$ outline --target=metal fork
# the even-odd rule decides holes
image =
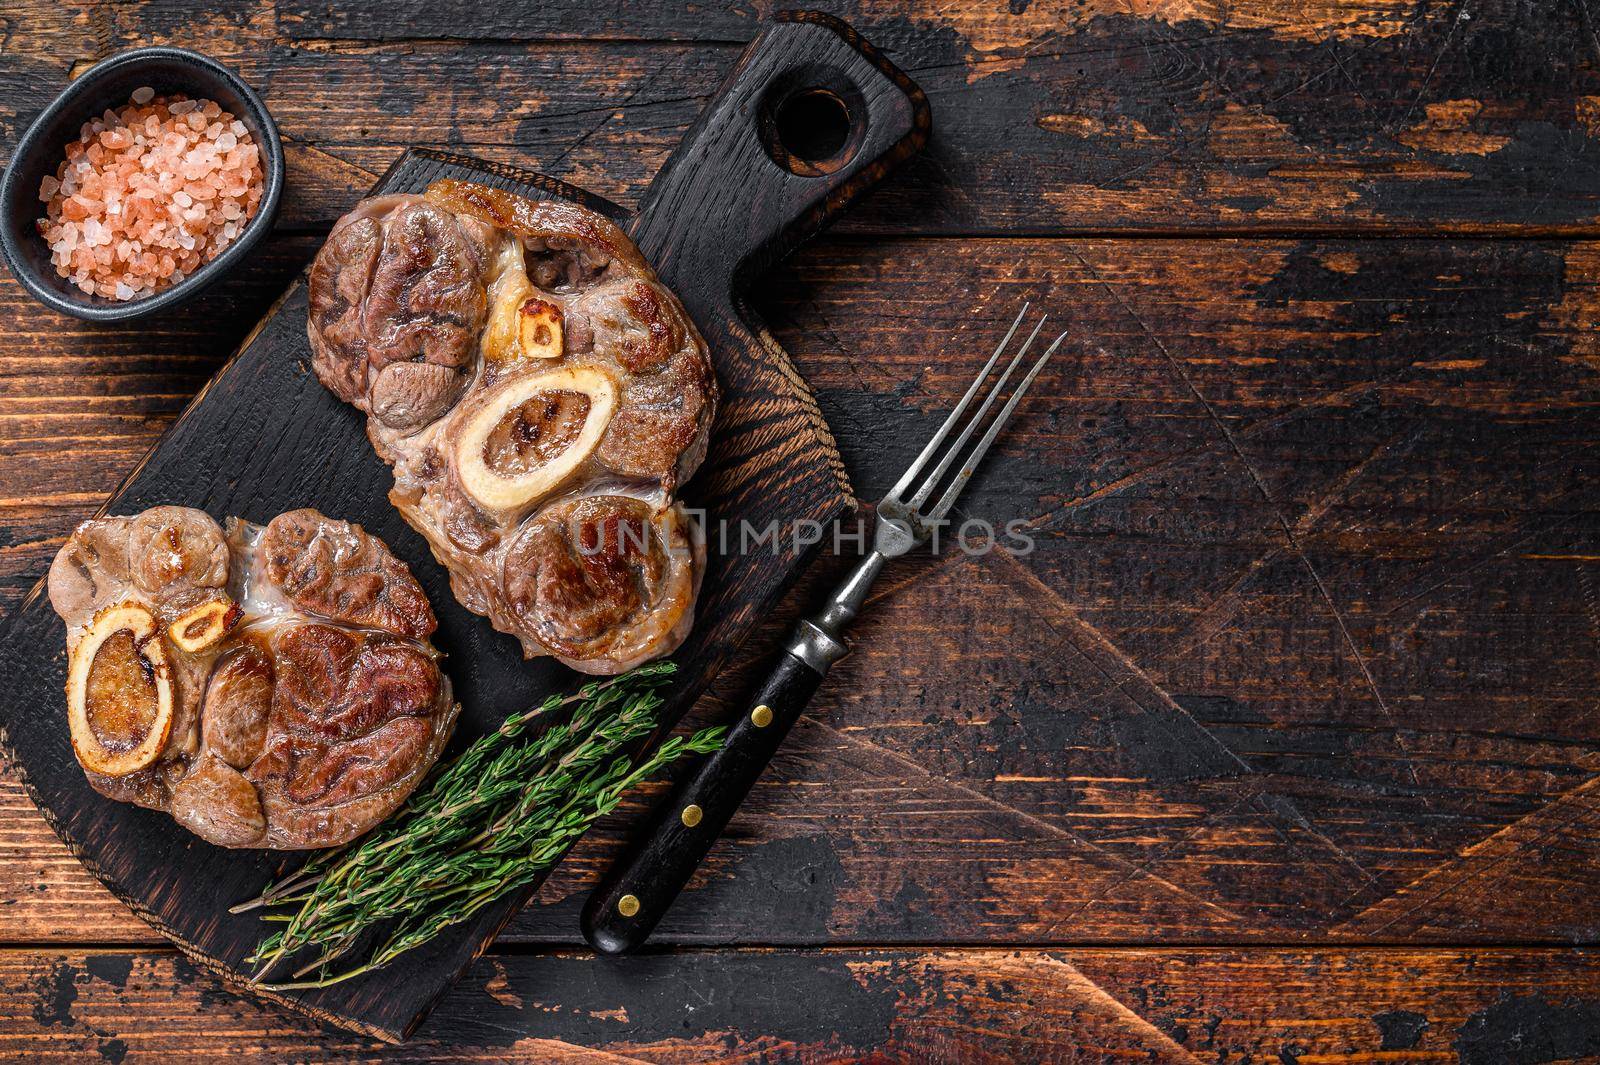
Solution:
[[[644,942],[732,817],[833,664],[849,653],[841,632],[858,615],[886,561],[903,555],[932,538],[1031,384],[1066,338],[1063,332],[1031,366],[995,416],[988,416],[1044,327],[1046,317],[1040,318],[970,418],[965,417],[1023,324],[1030,306],[1025,303],[999,345],[937,432],[877,506],[873,548],[838,587],[820,613],[798,623],[758,695],[729,731],[723,746],[692,769],[666,802],[652,812],[643,830],[589,898],[582,916],[583,932],[592,946],[605,953],[628,952]],[[967,448],[972,436],[987,425],[977,443]],[[953,477],[946,476],[959,458],[961,464]],[[958,426],[963,426],[952,443],[945,444]]]

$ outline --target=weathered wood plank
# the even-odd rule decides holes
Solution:
[[[0,353],[0,587],[5,607],[13,606],[41,575],[39,560],[51,558],[73,525],[96,510],[295,276],[304,269],[320,241],[304,235],[270,238],[248,266],[200,297],[197,303],[155,322],[132,328],[107,328],[50,312],[32,300],[8,273],[0,281],[0,317],[10,341]]]
[[[1224,6],[1204,4],[1132,5],[1114,0],[1033,3],[999,8],[973,4],[919,5],[886,0],[819,0],[812,7],[855,22],[861,30],[879,37],[885,50],[912,54],[922,60],[959,55],[961,49],[1004,56],[1079,29],[1097,20],[1142,9],[1149,20],[1173,29],[1202,27],[1216,33],[1265,30],[1280,38],[1312,40],[1400,36],[1429,14],[1401,0],[1289,3],[1278,0],[1249,0]],[[468,24],[454,5],[402,0],[386,9],[371,0],[331,3],[320,0],[280,0],[277,7],[281,32],[293,39],[346,38],[376,40],[428,37],[474,40],[514,40],[592,38],[705,41],[745,40],[782,5],[765,0],[745,4],[673,2],[597,9],[572,0],[530,6],[512,5],[477,14]]]
[[[1480,950],[1309,952],[1210,950],[683,952],[614,959],[572,954],[495,955],[480,961],[407,1047],[382,1049],[383,1061],[680,1062],[883,1060],[887,1061],[1093,1063],[1122,1060],[1173,1063],[1360,1061],[1464,1062],[1468,1065],[1587,1059],[1600,1047],[1600,957],[1588,951]],[[215,980],[168,952],[65,952],[0,950],[0,1061],[223,1061],[246,1053],[270,1060],[333,1061],[377,1055],[378,1046],[227,993]]]
[[[758,293],[758,302],[816,390],[862,496],[880,494],[973,371],[1020,299],[1033,298],[1067,316],[1071,340],[968,498],[967,514],[1027,519],[1040,547],[1029,557],[904,562],[857,633],[859,643],[662,933],[664,943],[1137,942],[1149,940],[1592,941],[1599,926],[1589,901],[1600,835],[1587,830],[1589,781],[1600,768],[1600,721],[1592,691],[1600,537],[1596,319],[1600,319],[1600,245],[1571,242],[1254,240],[832,240],[805,253]],[[0,282],[0,312],[29,323],[29,343],[0,350],[1,412],[17,414],[16,460],[0,462],[5,602],[15,603],[76,519],[93,508],[221,355],[204,336],[254,296],[222,294],[146,331],[56,330]],[[0,939],[142,941],[147,935],[71,871],[41,824],[10,820],[0,890],[26,900],[0,910]],[[521,941],[571,943],[584,887],[617,845],[616,823],[580,849],[511,934]],[[765,649],[838,564],[825,567],[750,646]],[[747,654],[717,690],[714,709],[755,683],[759,661]],[[278,244],[282,273],[309,238]],[[265,281],[236,282],[265,299]]]
[[[1178,476],[1178,464],[1230,451],[1207,407],[1247,445],[1291,455],[1301,434],[1367,419],[1365,436],[1395,419],[1381,404],[1421,403],[1440,423],[1423,429],[1448,438],[1482,424],[1503,423],[1512,437],[1529,424],[1581,438],[1600,355],[1590,327],[1600,312],[1600,249],[1584,243],[1257,241],[1235,243],[1013,240],[872,242],[840,239],[826,243],[756,294],[784,343],[798,353],[844,443],[864,497],[876,496],[916,444],[915,431],[881,439],[882,417],[910,409],[928,427],[1008,309],[1023,298],[1047,299],[1070,314],[1076,339],[1023,430],[1003,443],[1022,482],[1004,479],[973,497],[970,512],[1032,517],[1056,509],[1061,522],[1134,476]],[[273,240],[250,266],[192,308],[136,330],[106,330],[42,311],[8,278],[0,279],[0,315],[16,324],[13,343],[0,353],[1,405],[11,447],[74,446],[72,461],[38,468],[23,458],[5,463],[0,499],[38,501],[44,493],[31,477],[70,478],[84,493],[103,492],[124,467],[124,454],[96,459],[102,434],[121,447],[138,418],[167,415],[180,407],[316,247],[315,237]],[[1485,443],[1477,460],[1460,466],[1452,459],[1427,473],[1466,477],[1528,503],[1560,494],[1560,464],[1529,463],[1544,481],[1494,484],[1493,450]],[[1275,486],[1296,521],[1314,508],[1317,484]],[[1401,436],[1395,451],[1432,460],[1438,448]],[[1331,486],[1345,470],[1333,457],[1309,465]],[[1521,432],[1523,449],[1559,450],[1560,439]],[[1284,479],[1295,468],[1258,466],[1257,472]],[[1495,510],[1470,495],[1473,514]],[[1583,462],[1583,447],[1573,446],[1565,461]]]
[[[963,942],[1098,939],[1137,943],[1158,929],[1197,940],[1247,937],[1250,928],[1216,905],[1154,876],[1050,823],[935,776],[899,751],[854,742],[832,725],[804,721],[656,935],[657,943],[809,943],[925,940],[937,934]],[[160,939],[100,888],[55,839],[14,783],[0,794],[7,799],[0,859],[0,897],[16,901],[0,910],[0,941],[151,943]],[[499,941],[577,945],[577,910],[602,869],[618,854],[627,828],[661,791],[653,787],[633,796],[575,847]],[[795,610],[792,606],[754,637],[686,727],[729,713],[728,698],[756,681],[763,657]],[[1081,915],[1071,926],[1057,922],[1061,911]]]
[[[898,73],[834,27],[787,19],[762,34],[743,55],[741,77],[724,86],[667,173],[651,185],[650,199],[627,224],[628,233],[704,332],[720,389],[715,436],[687,500],[740,526],[798,520],[821,528],[856,510],[833,438],[787,354],[744,319],[742,274],[759,269],[807,237],[923,141],[926,110]],[[520,647],[450,598],[450,576],[392,511],[388,477],[374,467],[364,431],[312,377],[306,335],[306,282],[296,282],[105,505],[126,514],[161,504],[183,504],[221,515],[257,516],[306,507],[356,518],[409,566],[436,607],[439,625],[432,638],[449,659],[460,713],[452,743],[456,748],[496,730],[508,717],[572,687],[571,673],[552,662],[527,663]],[[64,734],[34,727],[31,709],[60,699],[65,657],[55,641],[62,625],[49,603],[34,595],[21,603],[3,631],[4,748],[54,829],[115,894],[206,967],[243,982],[262,929],[252,915],[229,916],[217,901],[246,898],[277,872],[269,852],[206,847],[128,805],[106,802],[89,788]],[[735,159],[705,159],[706,147],[723,143],[747,108],[772,93],[788,69],[826,64],[873,88],[867,132],[855,157],[818,187],[799,188],[774,176],[759,145]],[[487,947],[538,888],[533,881],[434,936],[407,968],[383,983],[292,983],[270,996],[324,1020],[398,1041],[410,1033],[469,962]],[[662,726],[672,728],[804,569],[812,553],[799,548],[739,557],[713,546],[706,554],[694,633],[672,655],[679,671],[661,707]],[[410,152],[373,190],[375,194],[419,193],[441,179],[477,182],[520,196],[564,198],[623,219],[615,206],[534,174],[443,153]],[[699,244],[672,228],[694,218],[712,238]]]
[[[1105,0],[1088,3],[913,5],[867,0],[822,5],[853,21],[928,90],[936,120],[931,150],[851,215],[844,228],[873,233],[1327,230],[1591,233],[1600,214],[1600,73],[1585,9],[1575,0],[1549,4],[1267,3],[1126,5]],[[290,145],[288,225],[325,226],[348,206],[352,192],[409,145],[459,146],[560,177],[622,202],[633,203],[771,5],[502,5],[492,12],[418,0],[234,5],[222,12],[185,0],[136,5],[27,3],[19,37],[0,59],[0,143],[9,143],[82,61],[131,44],[171,41],[224,56],[262,89]]]
[[[1553,913],[1565,919],[1593,905],[1594,870],[1597,857],[1589,841],[1600,831],[1600,779],[1591,777],[1588,781],[1469,848],[1456,859],[1431,870],[1398,893],[1380,901],[1351,919],[1338,931],[1359,938],[1410,938],[1423,935],[1441,939],[1465,927],[1476,937],[1515,939],[1528,927],[1545,927]],[[1527,869],[1537,870],[1538,890],[1502,890],[1502,886],[1522,876]]]
[[[1021,561],[945,570],[865,619],[873,651],[841,666],[835,715],[867,741],[910,752],[937,774],[1061,824],[1214,902],[1250,907],[1256,927],[1324,927],[1322,913],[1350,916],[1585,782],[1596,772],[1599,722],[1588,682],[1597,645],[1591,582],[1600,530],[1592,485],[1600,433],[1589,336],[1596,262],[1589,246],[1456,244],[1447,267],[1420,244],[1107,242],[1012,243],[958,259],[937,254],[930,243],[839,242],[777,279],[779,331],[817,386],[863,496],[883,491],[914,446],[878,447],[876,427],[918,413],[927,421],[984,356],[963,316],[992,321],[1026,294],[1069,315],[1073,340],[1008,445],[964,509],[988,517],[1031,516],[1041,548]],[[1583,906],[1557,903],[1530,873],[1519,927],[1583,941],[1596,927]],[[1404,935],[1491,935],[1506,922],[1424,912]],[[1594,861],[1550,855],[1550,875],[1580,892]]]

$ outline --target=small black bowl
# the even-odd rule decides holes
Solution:
[[[208,57],[181,48],[148,47],[127,51],[102,61],[75,79],[30,126],[17,145],[0,186],[0,245],[14,275],[37,298],[52,309],[86,320],[119,321],[144,317],[184,303],[239,264],[271,229],[284,183],[284,158],[276,126],[257,94],[231,71]],[[173,94],[214,101],[246,125],[262,154],[264,190],[257,212],[242,232],[221,254],[175,285],[146,297],[125,302],[87,295],[57,274],[36,224],[45,212],[38,195],[42,178],[56,175],[68,143],[78,138],[81,126],[106,110],[125,106],[135,89],[149,85],[158,95]]]

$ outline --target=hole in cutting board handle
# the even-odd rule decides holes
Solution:
[[[852,161],[864,140],[867,128],[867,109],[861,92],[835,68],[810,67],[792,71],[776,80],[766,94],[758,114],[758,130],[767,153],[780,167],[798,176],[813,177],[836,173]]]
[[[843,100],[826,88],[820,87],[802,90],[789,96],[778,106],[775,116],[776,131],[779,142],[792,158],[810,165],[822,165],[839,157],[849,138],[851,119]]]

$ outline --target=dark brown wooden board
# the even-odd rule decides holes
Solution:
[[[781,349],[737,308],[738,287],[823,224],[925,139],[929,115],[917,89],[839,22],[801,15],[778,20],[754,41],[634,215],[569,185],[515,168],[434,152],[407,152],[372,191],[419,191],[438,178],[464,178],[537,198],[566,198],[617,218],[686,306],[710,342],[724,394],[710,456],[684,497],[718,521],[762,529],[775,522],[832,521],[854,505],[833,440],[811,396]],[[309,370],[305,285],[297,282],[116,493],[105,509],[120,514],[172,502],[259,521],[302,505],[365,524],[409,563],[430,594],[441,620],[437,638],[464,709],[453,748],[578,679],[548,659],[524,663],[514,642],[453,602],[445,573],[387,503],[389,473],[370,451],[359,416],[326,393]],[[78,857],[117,895],[200,964],[239,985],[242,963],[264,928],[253,915],[229,916],[227,902],[247,898],[285,865],[281,854],[216,849],[181,831],[162,815],[103,800],[89,788],[73,757],[58,707],[65,663],[60,628],[39,585],[0,630],[0,701],[5,749],[52,826]],[[261,993],[316,1016],[381,1038],[401,1040],[538,885],[534,885],[375,976],[319,990]],[[714,534],[696,629],[674,658],[681,666],[668,721],[684,710],[802,567],[810,551],[723,553]],[[795,164],[771,125],[788,95],[821,85],[848,101],[851,129],[844,149],[821,169]]]

